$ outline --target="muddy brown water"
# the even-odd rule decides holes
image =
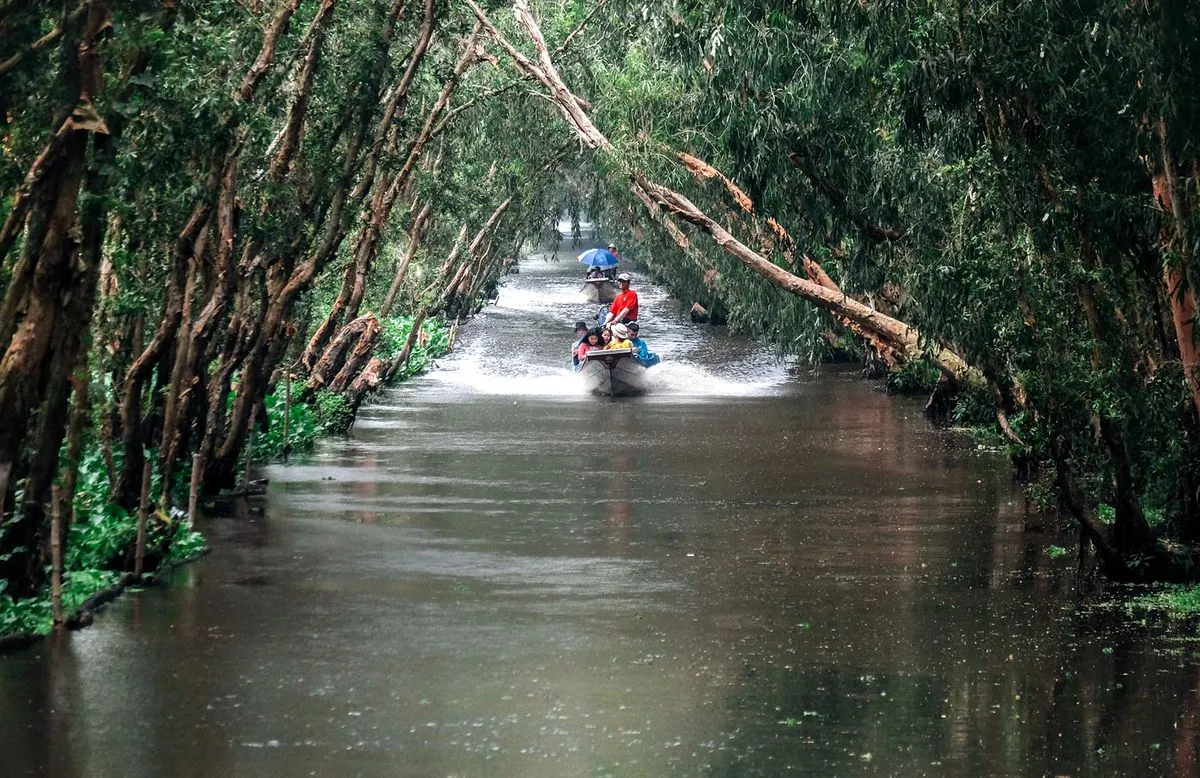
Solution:
[[[345,439],[326,441],[311,455],[265,469],[271,483],[265,514],[207,520],[214,553],[174,575],[174,586],[128,595],[102,613],[90,629],[0,658],[0,776],[353,776],[1196,775],[1200,666],[1186,630],[1144,625],[1077,592],[1072,558],[1050,559],[1047,544],[1074,545],[1071,535],[1024,531],[1022,503],[1003,461],[925,423],[918,402],[887,397],[846,369],[810,374],[733,335],[688,325],[662,293],[642,282],[647,340],[664,356],[647,397],[605,402],[582,395],[561,362],[571,323],[583,310],[575,267],[533,259],[464,334],[459,348],[436,372],[382,395]]]

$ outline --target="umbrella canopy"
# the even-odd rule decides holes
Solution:
[[[616,267],[618,264],[618,258],[612,253],[605,249],[597,248],[586,251],[579,256],[579,262],[590,267],[605,269]]]

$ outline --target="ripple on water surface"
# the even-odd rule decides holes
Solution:
[[[98,627],[0,659],[0,762],[4,776],[538,776],[1015,775],[1194,775],[1200,726],[1195,652],[1137,630],[1115,631],[1078,612],[1070,560],[1052,560],[1043,549],[1063,536],[1023,532],[1020,505],[1003,460],[965,448],[924,422],[918,402],[886,397],[850,374],[802,375],[764,349],[720,330],[692,326],[673,303],[634,269],[650,346],[663,355],[647,397],[613,401],[585,397],[564,365],[573,321],[592,313],[578,294],[579,266],[565,253],[560,263],[531,260],[484,312],[461,331],[458,349],[433,373],[381,394],[347,437],[324,441],[315,452],[272,467],[267,514],[207,522],[215,553],[178,573],[177,585],[129,595],[99,616]]]

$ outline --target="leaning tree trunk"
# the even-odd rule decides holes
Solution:
[[[1196,335],[1197,307],[1195,291],[1190,285],[1188,272],[1192,257],[1191,243],[1186,228],[1188,224],[1187,191],[1180,191],[1176,183],[1175,163],[1170,153],[1165,122],[1160,119],[1158,126],[1160,141],[1160,164],[1153,178],[1153,191],[1156,203],[1163,212],[1170,215],[1160,230],[1164,255],[1170,257],[1163,265],[1163,284],[1170,308],[1184,376],[1196,414],[1200,418],[1200,352],[1197,347]]]
[[[346,327],[342,328],[317,361],[313,368],[305,389],[299,399],[303,402],[316,390],[327,387],[336,392],[340,389],[333,386],[345,367],[350,366],[362,367],[368,359],[380,333],[379,321],[370,313],[349,323]]]
[[[263,400],[278,353],[275,341],[283,334],[294,303],[314,278],[336,254],[348,228],[347,215],[373,187],[375,162],[364,164],[360,157],[374,103],[374,91],[368,84],[358,98],[358,122],[343,151],[342,167],[324,210],[323,227],[302,261],[292,268],[290,256],[276,257],[267,267],[267,295],[252,343],[239,365],[239,381],[220,447],[206,466],[205,483],[209,490],[231,486],[236,476],[237,464],[252,411]],[[436,19],[434,0],[426,0],[424,19],[406,69],[385,107],[384,114],[376,126],[376,139],[386,135],[396,117],[401,115],[418,68],[428,49]],[[356,172],[359,176],[359,184],[350,189]]]
[[[89,139],[109,131],[91,103],[102,87],[103,67],[96,48],[110,27],[107,6],[100,1],[90,4],[85,19],[80,19],[67,36],[76,55],[68,58],[66,77],[77,89],[77,106],[58,128],[26,178],[30,183],[22,254],[0,309],[0,506],[6,504],[10,487],[19,476],[18,464],[32,427],[35,434],[24,499],[0,538],[0,579],[10,581],[9,594],[26,597],[36,589],[41,577],[41,547],[44,513],[63,438],[71,380],[91,317],[100,258],[97,252],[80,249],[80,240],[93,240],[104,219],[89,208],[89,218],[81,227],[78,217],[79,195],[84,182]],[[18,223],[11,234],[14,241],[20,231]],[[32,412],[41,406],[40,416]]]
[[[906,355],[924,354],[926,349],[916,329],[811,280],[794,275],[747,246],[681,194],[652,181],[640,171],[630,166],[592,122],[585,109],[585,104],[570,91],[556,69],[539,27],[525,0],[515,0],[514,11],[516,19],[534,44],[537,62],[533,61],[508,42],[473,0],[465,0],[496,41],[506,52],[519,70],[543,85],[569,125],[585,146],[602,152],[615,161],[638,187],[670,215],[693,225],[709,236],[717,245],[751,270],[779,288],[800,297],[885,339]],[[976,374],[960,357],[946,348],[933,346],[928,356],[948,375],[960,381],[978,381]]]
[[[144,458],[143,419],[142,414],[143,388],[153,369],[165,355],[170,354],[177,338],[183,314],[186,280],[188,275],[189,261],[194,253],[208,219],[208,207],[197,207],[175,241],[172,265],[167,281],[167,289],[159,324],[150,342],[129,367],[124,380],[121,409],[123,467],[114,492],[114,499],[127,510],[136,509],[140,495]]]
[[[364,292],[366,277],[382,243],[382,234],[390,217],[393,206],[409,180],[439,119],[447,106],[462,76],[476,61],[475,45],[480,29],[478,23],[466,43],[464,52],[444,85],[440,95],[430,110],[420,131],[411,144],[403,166],[387,187],[378,187],[370,207],[363,213],[362,226],[353,257],[348,263],[344,274],[342,286],[329,314],[315,332],[301,360],[304,365],[310,369],[344,316],[348,318],[355,316]],[[367,165],[368,174],[374,171],[374,164]],[[385,121],[390,122],[390,117],[385,117]]]
[[[408,232],[408,238],[403,255],[398,264],[388,291],[380,309],[380,316],[384,318],[390,315],[400,288],[406,275],[411,262],[418,250],[424,226],[432,210],[432,203],[427,201],[414,219]]]
[[[206,301],[193,321],[185,323],[177,338],[173,365],[164,403],[159,464],[163,485],[163,500],[169,499],[168,489],[175,464],[187,441],[186,429],[191,425],[191,413],[196,409],[195,395],[205,391],[201,366],[207,360],[209,344],[230,306],[235,281],[232,257],[235,233],[237,167],[242,148],[240,141],[221,140],[214,149],[213,177],[194,206],[181,234],[200,219],[204,231],[212,229],[209,217],[216,199],[216,245],[214,266],[210,272]],[[286,35],[300,0],[282,0],[264,30],[262,40],[254,61],[248,69],[235,95],[235,103],[243,107],[254,99],[267,76],[276,68],[279,44]],[[329,8],[323,2],[306,32],[302,47],[310,47],[322,29],[321,20],[328,16]],[[240,112],[230,110],[222,120],[221,128],[224,138],[235,138]],[[189,283],[200,275],[207,251],[192,251],[191,265],[185,270]],[[286,166],[295,150],[285,144],[272,161],[272,175],[278,166]],[[202,402],[198,408],[206,417],[210,415]],[[208,398],[220,403],[223,395]]]

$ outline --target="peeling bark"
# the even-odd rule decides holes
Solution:
[[[313,368],[305,392],[301,397],[302,401],[314,391],[323,387],[331,387],[346,366],[357,363],[360,368],[365,363],[378,339],[380,328],[378,321],[373,315],[369,314],[352,321],[343,328],[325,350]],[[361,346],[365,351],[358,353]]]
[[[1160,231],[1164,252],[1169,258],[1163,265],[1163,286],[1170,308],[1185,381],[1190,392],[1195,413],[1200,417],[1200,352],[1197,347],[1196,336],[1197,306],[1195,293],[1188,281],[1192,252],[1187,227],[1188,221],[1184,199],[1188,196],[1186,192],[1180,192],[1176,184],[1175,165],[1169,150],[1166,124],[1161,118],[1157,126],[1160,142],[1160,166],[1153,178],[1153,192],[1157,204],[1162,211],[1171,216],[1171,223],[1163,226]]]

